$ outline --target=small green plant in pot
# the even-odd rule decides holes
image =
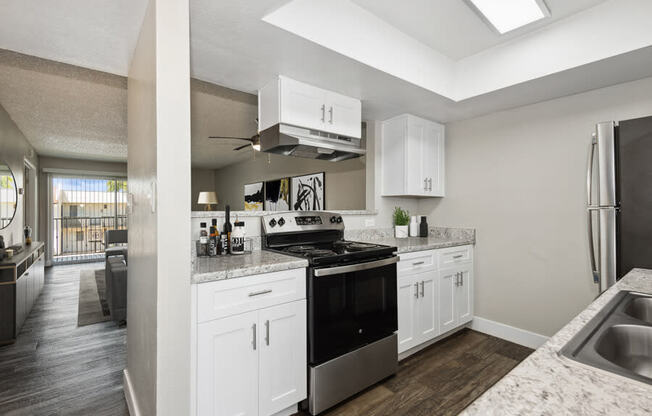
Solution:
[[[409,212],[399,207],[395,207],[393,215],[393,219],[395,227],[395,238],[408,238],[408,227],[410,219]]]

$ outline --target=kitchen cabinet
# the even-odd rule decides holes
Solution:
[[[445,129],[443,125],[407,114],[384,121],[382,128],[382,150],[381,154],[382,184],[382,196],[392,196],[441,197],[445,196],[445,161],[444,157]]]
[[[196,386],[193,395],[197,415],[225,416],[240,415],[268,416],[285,411],[289,414],[296,411],[296,405],[307,397],[307,337],[305,287],[305,269],[292,270],[193,285],[193,306],[196,310],[193,321],[196,326],[196,339],[193,344],[196,351],[196,361],[193,366],[196,376]]]
[[[333,134],[357,138],[361,138],[361,101],[357,99],[306,84],[283,76],[280,76],[259,90],[258,95],[258,104],[259,132],[280,123],[311,129],[323,131]]]
[[[418,256],[410,255],[401,257],[401,262],[416,266],[410,267],[399,267],[398,278],[398,351],[401,353],[430,340],[439,335],[439,324],[437,298],[438,300],[438,275],[433,263],[429,264]],[[430,257],[434,256],[434,252],[430,251]]]
[[[472,320],[473,312],[473,274],[472,265],[466,264],[440,271],[440,295],[439,299],[440,317],[440,327],[442,332],[446,332]]]
[[[471,321],[473,317],[473,246],[463,246],[401,254],[398,269],[398,350],[402,358],[417,351],[445,334]]]

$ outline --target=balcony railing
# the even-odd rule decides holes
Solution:
[[[94,261],[103,258],[105,247],[105,233],[107,230],[120,229],[127,229],[127,216],[119,215],[120,216],[102,217],[66,217],[53,219],[53,262],[57,264],[88,261]]]

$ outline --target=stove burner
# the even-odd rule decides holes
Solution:
[[[357,252],[371,249],[379,247],[379,246],[375,244],[356,242],[342,241],[338,241],[334,243],[336,248],[341,248],[351,252]]]
[[[306,246],[300,245],[298,246],[292,246],[287,248],[287,251],[293,253],[299,254],[303,254],[308,252],[311,251],[316,250],[316,247],[312,246]]]
[[[302,255],[308,257],[315,257],[332,256],[337,254],[331,250],[325,249],[320,249],[313,246],[303,246],[292,246],[287,248],[286,251],[292,253]]]

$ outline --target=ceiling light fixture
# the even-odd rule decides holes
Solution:
[[[550,12],[543,0],[466,0],[467,4],[487,23],[500,34],[503,34],[550,16]]]

